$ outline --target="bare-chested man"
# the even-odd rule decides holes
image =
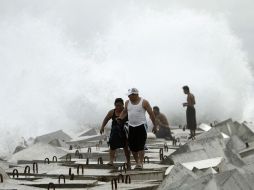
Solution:
[[[153,110],[155,117],[155,121],[157,129],[156,136],[158,138],[164,138],[168,140],[171,140],[172,139],[171,132],[169,127],[169,123],[166,117],[162,112],[161,114],[159,107],[154,105]]]
[[[124,118],[128,113],[129,127],[129,132],[128,139],[129,147],[132,153],[136,163],[135,169],[142,169],[143,167],[144,153],[144,147],[146,142],[147,136],[146,127],[147,123],[145,115],[147,111],[154,126],[153,129],[154,134],[156,132],[155,117],[152,109],[148,101],[139,96],[139,92],[136,88],[132,88],[128,90],[128,95],[129,99],[125,103],[125,107],[121,114],[119,118],[120,120]]]
[[[187,128],[190,129],[191,134],[190,135],[189,139],[195,139],[195,131],[197,126],[196,121],[196,113],[194,105],[196,104],[194,95],[192,93],[191,94],[188,86],[183,86],[183,90],[184,92],[187,96],[187,102],[182,104],[185,107],[187,107],[186,112]]]

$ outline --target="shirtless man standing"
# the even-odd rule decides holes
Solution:
[[[187,107],[186,112],[187,128],[190,129],[191,134],[190,135],[189,139],[195,140],[195,133],[197,125],[196,122],[196,113],[195,108],[194,106],[196,102],[195,103],[195,98],[193,94],[191,94],[188,86],[183,86],[184,95],[185,93],[187,96],[187,102],[182,104],[185,107]]]
[[[155,117],[151,107],[148,101],[139,96],[139,92],[136,88],[132,88],[128,90],[128,95],[129,99],[125,103],[125,107],[118,119],[120,120],[124,118],[128,113],[129,127],[129,132],[128,139],[129,147],[132,153],[136,163],[135,169],[142,169],[143,167],[144,151],[144,147],[146,142],[147,136],[146,127],[147,123],[145,115],[147,111],[149,115],[152,122],[154,126],[153,128],[153,132],[156,133]]]

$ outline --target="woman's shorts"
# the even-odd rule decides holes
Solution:
[[[112,125],[111,128],[110,138],[109,139],[110,149],[113,150],[120,148],[124,148],[126,144],[126,137],[125,132],[123,128],[123,126],[117,125]]]

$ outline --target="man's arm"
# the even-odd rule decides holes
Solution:
[[[156,127],[155,116],[151,107],[148,101],[146,100],[143,101],[143,106],[144,108],[148,113],[153,124],[153,132],[156,133]]]
[[[118,120],[122,120],[126,117],[127,117],[128,112],[127,108],[129,100],[128,102],[128,99],[125,103],[125,106],[123,110],[118,118]]]
[[[100,129],[100,134],[104,133],[104,129],[109,120],[112,118],[114,110],[110,110],[104,119]]]

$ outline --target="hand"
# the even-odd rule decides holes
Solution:
[[[187,103],[184,103],[182,104],[184,108],[186,106],[189,104]]]
[[[122,119],[118,117],[119,118],[116,118],[117,123],[120,125],[122,124]]]
[[[162,124],[161,120],[160,119],[156,119],[155,122],[155,123],[157,126],[161,126]]]
[[[157,128],[154,126],[152,130],[153,133],[155,134],[157,132]]]
[[[101,136],[104,132],[104,127],[101,127],[100,132]]]

